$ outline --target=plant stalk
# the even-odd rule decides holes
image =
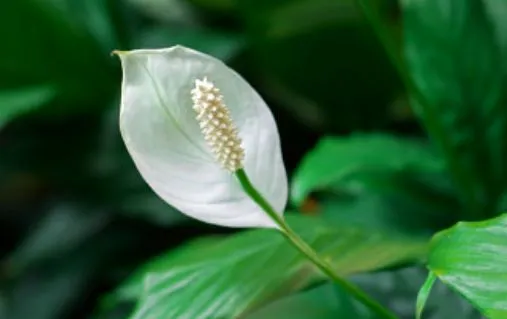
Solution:
[[[256,189],[250,181],[244,170],[240,169],[235,173],[243,189],[271,218],[276,224],[286,239],[298,250],[305,256],[320,270],[340,287],[366,306],[375,313],[386,319],[396,319],[397,317],[375,300],[370,297],[360,289],[351,283],[342,278],[334,272],[332,266],[318,255],[297,233],[295,233],[285,221],[272,207]]]

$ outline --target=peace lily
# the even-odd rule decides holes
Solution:
[[[121,134],[128,150],[140,174],[158,196],[187,215],[204,222],[231,227],[279,227],[276,219],[281,219],[287,200],[288,185],[286,173],[282,159],[279,134],[273,117],[267,105],[252,87],[239,75],[220,61],[210,56],[182,46],[176,46],[165,49],[115,52],[121,57],[123,76],[120,121]],[[275,216],[269,216],[261,206],[269,205]],[[258,198],[255,202],[245,188],[251,188]]]
[[[167,49],[114,52],[121,57],[123,76],[120,121],[121,133],[129,153],[143,178],[161,198],[187,215],[205,222],[230,227],[267,227],[279,229],[289,242],[311,261],[321,271],[379,315],[391,319],[395,318],[392,314],[357,288],[335,274],[330,264],[322,258],[295,233],[282,219],[288,195],[288,182],[282,159],[279,134],[273,116],[264,101],[243,78],[220,61],[208,55],[180,46],[175,46]]]

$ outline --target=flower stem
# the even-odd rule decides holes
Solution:
[[[269,215],[279,228],[286,239],[298,250],[304,255],[320,270],[345,291],[352,295],[375,313],[386,319],[396,319],[397,317],[379,303],[370,297],[360,289],[351,283],[342,278],[333,271],[331,265],[323,259],[296,233],[295,233],[285,221],[272,207],[256,189],[250,181],[244,170],[242,169],[236,171],[236,175],[244,191]]]

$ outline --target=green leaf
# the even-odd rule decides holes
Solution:
[[[47,104],[56,96],[57,88],[51,85],[40,85],[38,86],[24,87],[17,89],[0,90],[0,104],[1,108],[0,115],[0,128],[13,119],[17,117]]]
[[[461,197],[468,211],[467,218],[480,218],[488,215],[500,213],[498,203],[503,191],[507,177],[507,167],[504,160],[507,155],[507,125],[506,90],[507,52],[505,46],[500,40],[505,41],[505,30],[502,30],[500,21],[506,19],[507,1],[451,0],[444,2],[437,0],[415,1],[403,0],[403,8],[406,62],[418,93],[413,96],[416,100],[414,105],[433,138],[445,155],[452,175],[461,192]]]
[[[412,236],[419,234],[430,235],[436,230],[448,227],[456,221],[459,207],[442,162],[424,142],[413,139],[405,139],[383,134],[361,134],[343,138],[333,137],[324,138],[304,158],[294,175],[291,198],[293,202],[304,210],[308,203],[313,203],[313,213],[321,214],[337,222],[359,224],[365,227],[386,229],[392,231],[408,233]]]
[[[112,306],[119,302],[126,301],[135,301],[141,298],[144,278],[148,273],[158,272],[162,272],[168,269],[173,265],[187,263],[202,258],[202,252],[221,242],[221,237],[204,237],[202,238],[197,238],[183,246],[170,252],[169,254],[164,254],[155,258],[144,265],[133,274],[111,294],[105,298],[104,303],[107,306]]]
[[[488,16],[495,33],[497,40],[497,42],[502,51],[502,54],[504,57],[507,52],[507,21],[505,18],[507,15],[507,6],[505,2],[501,0],[483,0],[483,5],[484,3],[486,13]]]
[[[401,173],[426,172],[430,174],[442,172],[443,166],[441,160],[424,144],[416,140],[403,139],[392,136],[379,134],[357,134],[347,138],[329,137],[321,139],[317,146],[305,156],[296,173],[293,181],[291,198],[294,202],[299,204],[313,191],[330,187],[341,183],[345,184],[352,178],[364,172],[374,174],[378,172]]]
[[[487,317],[491,319],[503,319],[507,317],[507,215],[503,215],[493,219],[480,222],[460,222],[455,226],[436,235],[432,238],[428,262],[428,268],[442,281],[460,293],[472,303]]]
[[[421,319],[422,314],[427,300],[429,296],[434,283],[436,279],[436,276],[431,272],[429,272],[426,280],[423,285],[419,291],[417,298],[416,305],[416,317],[417,319]]]
[[[183,259],[174,262],[165,270],[158,269],[152,273],[147,269],[142,297],[132,318],[140,319],[157,317],[186,318],[211,317],[216,318],[232,318],[247,313],[273,299],[301,289],[316,281],[322,281],[324,277],[274,230],[261,229],[243,232],[201,249],[196,249],[194,245],[189,247],[195,251]],[[378,269],[387,266],[420,258],[425,255],[426,245],[425,240],[415,240],[393,235],[386,236],[344,227],[334,227],[330,224],[321,220],[298,216],[288,216],[289,222],[299,234],[325,257],[342,276]],[[172,258],[170,252],[165,258]]]

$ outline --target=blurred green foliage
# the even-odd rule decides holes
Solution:
[[[507,3],[496,0],[278,0],[7,0],[0,3],[0,313],[1,319],[128,318],[140,299],[136,318],[142,318],[148,301],[158,299],[151,311],[174,311],[172,318],[330,318],[375,318],[335,286],[327,283],[275,234],[263,230],[235,231],[193,222],[155,196],[139,176],[121,141],[117,120],[120,78],[120,63],[109,55],[114,49],[155,48],[181,44],[214,55],[235,68],[261,93],[271,107],[280,129],[284,157],[291,181],[290,219],[303,224],[300,232],[344,275],[382,270],[354,280],[383,300],[403,318],[413,318],[416,292],[425,275],[397,276],[407,265],[424,261],[429,237],[461,220],[481,220],[498,215],[506,208],[507,150],[506,78],[507,72]],[[445,318],[458,312],[463,319],[480,317],[455,295],[439,291],[440,297],[429,301],[428,318]],[[431,255],[430,263],[437,261],[438,250]],[[506,260],[496,260],[501,270]],[[476,304],[489,309],[490,302]],[[480,282],[475,273],[466,273]]]

